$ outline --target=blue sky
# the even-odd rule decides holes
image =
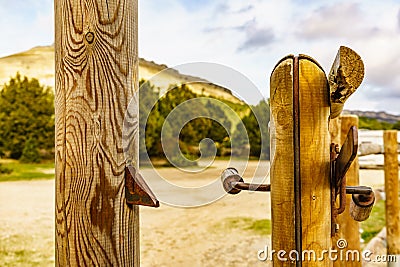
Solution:
[[[379,1],[368,0],[360,1],[320,1],[286,0],[273,1],[261,0],[139,0],[139,52],[141,57],[171,66],[194,62],[210,62],[222,64],[234,69],[248,77],[267,98],[269,89],[269,76],[274,66],[279,59],[288,54],[307,54],[315,58],[328,71],[340,45],[349,46],[360,54],[365,63],[366,75],[362,85],[346,104],[347,109],[381,110],[400,115],[400,1],[383,0]],[[38,45],[48,45],[54,43],[53,0],[18,0],[12,1],[0,0],[0,18],[2,38],[0,45],[0,57],[25,50]],[[259,99],[251,99],[253,93],[244,91],[245,98],[255,102]]]

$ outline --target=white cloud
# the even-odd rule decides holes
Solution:
[[[306,38],[312,40],[316,40],[326,38],[330,39],[359,38],[363,38],[379,32],[379,30],[376,26],[368,24],[368,17],[365,16],[362,11],[359,3],[346,2],[344,3],[334,3],[330,5],[320,7],[316,9],[307,17],[298,23],[297,32],[297,36],[300,38]]]
[[[268,95],[269,87],[269,76],[276,62],[286,55],[302,53],[312,55],[328,72],[339,45],[345,45],[351,47],[361,55],[365,63],[366,75],[362,88],[353,96],[348,104],[353,108],[358,106],[364,109],[382,108],[400,114],[400,105],[386,104],[400,101],[400,76],[397,72],[400,68],[400,9],[397,1],[393,0],[354,0],[346,1],[334,0],[329,2],[317,1],[289,0],[272,1],[260,0],[205,0],[139,0],[139,51],[141,57],[171,66],[191,62],[202,61],[223,64],[233,68],[244,74],[256,84],[264,95]],[[25,50],[34,46],[50,44],[54,41],[53,0],[36,0],[16,1],[0,0],[0,21],[3,39],[0,43],[0,57]]]
[[[239,30],[241,30],[245,32],[246,36],[246,38],[244,42],[239,46],[238,51],[243,51],[248,50],[253,51],[261,47],[267,47],[274,42],[275,38],[273,31],[271,28],[260,28],[257,24],[256,20],[255,19],[253,20],[248,22],[244,25],[239,28]]]
[[[389,97],[400,100],[400,85],[396,73],[400,66],[400,40],[398,36],[399,26],[399,8],[394,1],[332,1],[328,3],[319,1],[271,1],[251,0],[244,2],[240,0],[217,0],[190,12],[178,1],[168,1],[169,6],[163,8],[161,13],[148,8],[147,0],[141,0],[140,14],[145,13],[152,19],[140,24],[142,38],[140,43],[142,56],[170,65],[196,61],[209,61],[227,65],[241,72],[255,82],[264,95],[268,95],[269,76],[276,62],[285,55],[303,53],[311,55],[324,66],[325,70],[329,71],[336,52],[340,45],[347,45],[359,53],[365,62],[366,76],[362,87],[349,104],[353,107],[358,105],[360,109],[377,108]],[[400,106],[386,109],[400,114]],[[168,42],[168,37],[178,41]]]

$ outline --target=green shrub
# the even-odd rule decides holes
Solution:
[[[367,243],[380,232],[385,225],[386,224],[385,217],[385,201],[381,200],[375,203],[369,218],[365,221],[361,222],[361,227],[363,230],[361,237],[364,241],[366,243]]]
[[[37,142],[33,139],[29,139],[29,140],[25,142],[25,145],[21,155],[20,160],[23,163],[39,163],[41,160],[40,154],[39,153],[38,146]]]
[[[9,83],[5,84],[0,93],[0,154],[4,154],[13,159],[17,159],[21,158],[23,151],[26,146],[25,142],[30,139],[36,140],[38,149],[51,151],[54,147],[54,95],[51,89],[42,86],[37,79],[30,79],[23,77],[18,73],[16,76],[10,79]]]

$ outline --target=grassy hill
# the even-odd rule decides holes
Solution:
[[[44,85],[54,87],[55,81],[55,71],[54,46],[39,46],[23,52],[0,58],[0,87],[9,81],[10,77],[14,77],[17,72],[20,72],[22,76],[26,76],[32,78],[36,78]],[[189,88],[197,94],[201,94],[212,97],[221,98],[233,103],[244,104],[241,100],[234,96],[229,89],[216,85],[204,79],[182,74],[173,69],[168,69],[167,65],[162,65],[140,58],[139,63],[139,79],[151,80],[152,84],[164,90],[172,84],[190,83]],[[156,78],[152,78],[156,73],[160,73]]]
[[[54,46],[43,46],[41,47],[36,47],[27,51],[8,56],[6,57],[0,58],[0,86],[1,86],[9,81],[10,77],[14,77],[17,72],[30,78],[38,78],[41,84],[49,86],[54,87]]]
[[[348,110],[344,110],[343,114],[349,114],[356,115],[361,118],[367,118],[386,123],[390,124],[394,124],[400,121],[400,115],[395,115],[387,113],[383,111],[377,111],[379,112],[371,111],[367,111],[351,110],[353,111]]]
[[[389,130],[393,129],[400,130],[400,116],[386,113],[387,112],[379,111],[378,112],[372,111],[344,110],[344,114],[358,115],[359,119],[359,129],[380,130]]]

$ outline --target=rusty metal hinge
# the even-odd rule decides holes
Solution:
[[[352,218],[358,221],[367,219],[369,217],[369,213],[365,213],[364,218],[357,218],[357,212],[366,209],[370,211],[370,207],[373,205],[375,198],[372,188],[364,186],[346,186],[346,174],[357,155],[358,145],[358,134],[356,126],[352,126],[349,131],[340,151],[337,144],[331,144],[331,190],[331,236],[335,235],[338,229],[337,220],[337,216],[342,213],[343,213],[346,207],[346,194],[352,194],[352,201],[354,204],[354,208],[358,211],[351,211]],[[336,206],[336,198],[339,198],[339,207]]]
[[[136,170],[134,166],[129,165],[125,167],[125,197],[127,204],[134,205],[140,205],[154,207],[159,207],[159,202],[149,187],[144,180],[140,173]]]

